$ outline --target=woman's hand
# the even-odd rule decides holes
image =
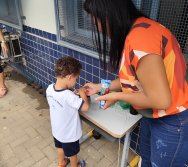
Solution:
[[[89,96],[90,96],[99,92],[100,92],[101,86],[100,84],[91,83],[87,83],[83,86],[86,90],[86,95]]]
[[[105,105],[102,107],[100,108],[106,109],[118,101],[118,97],[117,99],[119,92],[112,92],[110,93],[109,93],[105,95],[97,97],[95,100],[100,101],[100,100],[104,100],[105,101]]]

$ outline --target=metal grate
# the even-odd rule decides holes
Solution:
[[[78,20],[77,25],[79,29],[83,29],[89,31],[91,31],[91,19],[88,15],[83,9],[83,4],[85,0],[77,0],[77,12]]]
[[[179,42],[183,52],[188,61],[188,0],[133,0],[136,6],[145,14],[149,17],[159,22],[171,30],[176,37]],[[60,27],[64,28],[60,30],[61,40],[63,39],[66,41],[68,40],[71,44],[75,44],[88,49],[95,50],[95,48],[92,43],[91,29],[90,24],[90,19],[84,11],[82,7],[84,0],[72,0],[74,1],[66,0],[58,0],[59,17]],[[80,41],[80,45],[78,41]]]
[[[166,27],[171,30],[171,31],[176,37],[181,47],[184,54],[188,61],[188,0],[142,0],[140,4],[137,1],[137,7],[139,7],[144,14],[145,14],[151,18],[159,22]]]
[[[58,14],[60,33],[60,39],[61,41],[65,41],[75,45],[75,46],[79,46],[85,48],[89,50],[95,50],[95,48],[93,45],[91,27],[91,22],[90,18],[83,9],[83,2],[86,0],[71,0],[73,1],[67,0],[58,0]]]
[[[4,36],[5,39],[7,43],[9,50],[8,54],[4,54],[3,51],[2,53],[0,48],[0,58],[2,62],[11,62],[9,61],[16,63],[21,63],[22,61],[22,59],[23,55],[22,55],[20,43],[19,36],[15,34],[11,34],[11,35],[8,33],[7,32]]]
[[[94,48],[92,39],[81,35],[78,33],[73,33],[64,38],[61,38],[61,40],[72,44],[77,45],[81,47],[83,47],[89,49],[93,51],[97,51],[95,47]]]

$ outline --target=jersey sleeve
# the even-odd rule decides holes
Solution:
[[[161,55],[162,51],[161,46],[162,46],[161,42],[161,38],[159,34],[158,33],[153,31],[149,29],[144,29],[140,28],[140,29],[133,30],[133,31],[128,38],[127,43],[128,41],[129,53],[130,63],[133,65],[135,69],[137,69],[137,65],[140,59],[145,56],[150,54],[154,54]]]
[[[79,96],[75,94],[71,91],[69,91],[68,96],[66,99],[66,103],[71,107],[79,111],[80,110],[82,106],[84,101],[83,100],[83,99],[79,97]]]

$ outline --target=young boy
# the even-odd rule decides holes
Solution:
[[[81,87],[78,91],[80,97],[73,92],[72,89],[75,85],[78,78],[80,74],[81,69],[81,65],[79,61],[71,57],[68,56],[61,58],[57,61],[55,69],[56,79],[56,83],[49,85],[46,91],[47,99],[50,109],[50,114],[52,130],[53,138],[54,136],[55,147],[57,147],[58,157],[58,167],[64,167],[70,162],[72,167],[85,167],[85,161],[83,160],[78,161],[77,156],[78,152],[80,151],[79,140],[82,135],[81,123],[80,122],[79,111],[88,111],[89,107],[89,102],[85,93],[85,89]],[[69,157],[69,159],[63,157],[65,156]]]

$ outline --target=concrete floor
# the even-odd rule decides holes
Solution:
[[[0,99],[0,167],[57,167],[57,159],[56,152],[53,141],[50,124],[49,111],[46,99],[43,95],[39,94],[35,89],[27,85],[26,79],[13,70],[9,66],[6,70],[11,72],[11,78],[6,79],[6,84],[9,90],[8,94],[4,97]],[[108,141],[103,137],[98,140],[91,138],[84,142],[81,146],[81,150],[78,156],[81,159],[85,159],[87,163],[87,167],[116,167],[118,162],[118,155],[119,143],[112,143]],[[91,130],[89,126],[83,123],[83,132],[84,134]],[[134,156],[134,152],[130,151],[130,160]],[[121,151],[123,146],[120,145]]]

